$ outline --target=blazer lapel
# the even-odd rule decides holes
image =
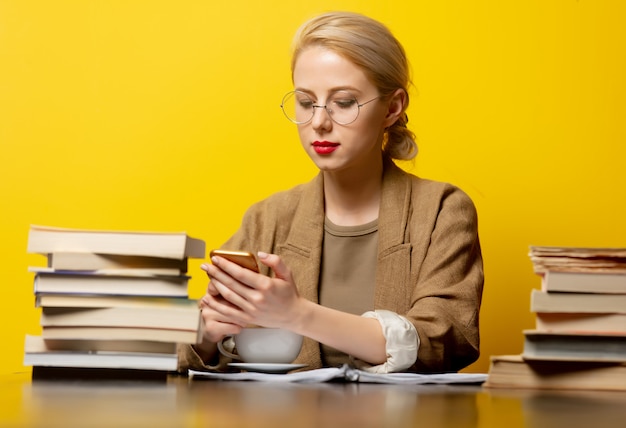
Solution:
[[[279,248],[279,253],[285,262],[291,269],[300,294],[307,299],[319,303],[318,293],[324,229],[324,218],[323,178],[321,174],[304,186],[303,191],[294,215],[291,229],[284,245]],[[311,368],[321,367],[319,343],[305,337],[301,353],[295,363],[305,362]]]
[[[410,276],[410,263],[411,247],[408,238],[408,222],[410,206],[411,190],[410,177],[406,174],[390,160],[386,159],[383,178],[382,195],[379,217],[379,223],[378,264],[376,274],[375,309],[387,309],[399,313],[403,313],[408,309],[410,301],[410,291],[408,287]]]

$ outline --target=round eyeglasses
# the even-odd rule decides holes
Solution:
[[[283,98],[281,107],[286,117],[295,124],[305,124],[309,122],[313,119],[315,113],[315,109],[320,108],[325,109],[331,119],[336,123],[342,125],[347,125],[352,123],[358,118],[361,107],[381,97],[378,96],[360,104],[359,104],[355,96],[349,92],[343,90],[332,93],[328,98],[325,105],[318,105],[307,93],[298,90],[287,93]]]

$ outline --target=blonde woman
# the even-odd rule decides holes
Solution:
[[[181,367],[224,369],[226,361],[216,350],[216,342],[250,324],[289,329],[306,337],[297,363],[305,363],[309,369],[348,363],[373,372],[455,372],[476,360],[479,354],[479,314],[483,284],[483,271],[475,208],[469,197],[454,185],[419,178],[398,168],[393,160],[410,160],[418,153],[413,134],[407,127],[409,69],[403,47],[383,24],[360,14],[333,11],[304,22],[294,37],[292,68],[293,90],[284,96],[282,106],[285,116],[295,124],[304,150],[319,169],[319,174],[309,182],[272,196],[248,208],[240,228],[222,247],[255,252],[261,263],[261,273],[252,272],[218,256],[202,267],[210,278],[209,288],[201,303],[205,326],[203,343],[181,350]]]

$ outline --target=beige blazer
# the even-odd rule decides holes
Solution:
[[[421,341],[416,364],[408,371],[425,372],[457,371],[475,361],[479,354],[479,314],[483,285],[483,266],[477,227],[477,213],[471,200],[463,191],[449,184],[422,179],[403,171],[388,159],[385,164],[379,222],[379,237],[375,292],[375,309],[386,309],[406,317],[414,324]],[[277,253],[291,269],[301,296],[317,303],[325,216],[324,211],[323,178],[321,173],[310,182],[273,195],[249,208],[245,215],[240,229],[224,244],[222,248]],[[308,364],[309,368],[322,367],[319,344],[306,338],[302,351],[296,362]],[[181,368],[198,366],[201,362],[188,347],[181,354]],[[263,273],[270,274],[263,266]]]

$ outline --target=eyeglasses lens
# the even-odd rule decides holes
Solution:
[[[325,108],[332,120],[339,124],[349,124],[357,119],[359,112],[359,107],[358,102],[354,96],[348,92],[344,91],[339,91],[332,94],[326,101],[326,105],[318,105],[308,94],[298,91],[292,91],[285,95],[281,106],[286,117],[293,122],[297,124],[303,124],[309,122],[314,116],[316,108]]]

